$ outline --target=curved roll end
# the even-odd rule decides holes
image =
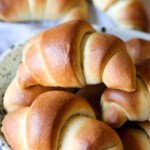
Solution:
[[[82,116],[78,116],[71,118],[66,125],[61,135],[59,148],[62,150],[77,150],[75,149],[82,150],[89,150],[108,149],[119,150],[123,150],[122,144],[120,139],[118,135],[117,135],[115,131],[105,124],[97,120],[89,118]]]
[[[141,30],[142,31],[149,32],[149,22],[148,15],[141,1],[139,0],[104,0],[93,0],[94,5],[100,10],[105,12],[110,19],[117,25],[124,28],[129,29]]]
[[[37,85],[38,84],[36,80],[32,77],[29,71],[23,62],[21,65],[20,63],[20,65],[17,72],[16,79],[16,84],[18,88],[23,89],[27,88],[28,87],[33,85]]]
[[[129,54],[131,57],[134,63],[135,64],[136,64],[141,61],[145,59],[150,58],[150,41],[149,41],[142,39],[136,38],[134,38],[126,42],[127,49]]]
[[[118,52],[112,57],[105,67],[103,74],[103,78],[102,79],[104,83],[105,83],[107,87],[115,89],[118,89],[129,92],[137,90],[136,89],[136,73],[135,68],[131,59],[129,55],[125,52]]]
[[[150,118],[149,115],[149,106],[150,108],[149,102],[148,104],[150,94],[149,93],[146,86],[142,80],[138,78],[137,78],[136,82],[137,87],[136,91],[132,92],[127,92],[119,90],[107,89],[105,91],[102,96],[101,104],[103,120],[109,124],[113,124],[110,126],[112,126],[115,124],[117,124],[117,126],[120,126],[128,120],[133,121],[142,121],[147,120]]]
[[[119,0],[104,0],[106,1],[102,0],[92,0],[95,6],[96,7],[101,11],[105,11],[106,10],[112,5]]]
[[[25,108],[21,108],[17,110],[7,114],[4,119],[2,123],[2,127],[1,130],[3,133],[6,139],[10,145],[14,150],[28,150],[25,135],[25,126],[26,118],[29,108],[30,107],[23,107]]]
[[[10,112],[17,109],[21,107],[28,106],[30,106],[33,102],[38,96],[39,95],[44,92],[56,89],[54,88],[50,88],[39,85],[30,87],[25,89],[21,89],[16,86],[16,77],[11,83],[7,89],[4,96],[4,107],[7,112]]]
[[[88,18],[88,9],[87,2],[84,0],[82,1],[81,2],[81,3],[76,5],[71,9],[69,13],[65,14],[67,15],[62,18],[62,19],[64,22],[67,21],[76,19],[87,20]]]
[[[116,105],[110,105],[110,107],[109,105],[103,113],[102,116],[102,120],[107,124],[113,128],[118,128],[122,126],[127,120],[127,118],[123,111],[115,106]]]
[[[30,17],[28,5],[28,2],[24,0],[20,1],[21,0],[1,0],[0,3],[0,20],[2,20],[10,22],[17,21],[15,22],[24,21],[28,19],[28,20],[32,19]]]
[[[139,30],[146,32],[150,31],[149,30],[149,22],[148,15],[141,1],[137,0],[132,0],[128,2],[123,6],[125,7],[120,7],[120,13],[117,13],[121,15],[118,18],[119,21],[125,24],[124,25],[124,26],[128,26],[132,29]]]

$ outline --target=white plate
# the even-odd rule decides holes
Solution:
[[[4,52],[0,57],[0,94],[0,122],[2,122],[2,120],[5,114],[3,108],[2,101],[3,103],[3,96],[6,89],[9,84],[15,75],[17,69],[21,61],[21,56],[22,50],[26,41],[22,41],[24,42],[19,42],[19,43],[13,46]],[[121,38],[125,41],[130,39],[133,38],[137,37],[145,39],[150,40],[150,35],[145,33],[135,31],[118,29],[119,28],[107,28],[101,27],[97,25],[93,25],[95,29],[99,32],[104,32],[119,36]],[[0,131],[0,150],[11,150],[3,137],[2,133]]]

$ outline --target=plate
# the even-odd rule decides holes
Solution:
[[[3,97],[6,89],[14,77],[16,73],[16,71],[21,61],[22,50],[24,46],[27,41],[23,41],[16,44],[4,52],[0,57],[0,95],[0,124],[5,114],[3,107]],[[139,38],[150,40],[150,35],[145,33],[136,31],[126,30],[115,28],[113,28],[101,27],[97,25],[93,25],[94,28],[99,32],[107,33],[115,35],[126,41],[132,38],[138,37]],[[11,150],[11,149],[5,140],[1,132],[0,133],[0,150]],[[0,126],[1,128],[1,123]]]

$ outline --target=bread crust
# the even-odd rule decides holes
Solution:
[[[114,128],[118,128],[122,126],[126,121],[145,121],[150,119],[149,113],[150,113],[148,108],[150,107],[149,98],[150,98],[150,94],[147,87],[143,81],[141,79],[137,78],[137,87],[136,91],[132,92],[126,92],[119,90],[106,89],[103,94],[102,96],[101,103],[102,115],[103,121],[110,125],[110,126]]]
[[[23,62],[20,66],[17,73],[17,86],[23,89],[28,87],[34,85],[40,84],[44,86],[50,86],[73,87],[83,87],[88,84],[97,84],[103,81],[108,87],[120,89],[128,91],[135,91],[135,69],[131,59],[126,51],[125,43],[120,39],[112,35],[96,33],[96,32],[91,25],[84,21],[78,20],[74,20],[57,26],[53,28],[47,30],[39,34],[29,41],[26,45],[23,54]],[[114,81],[109,80],[105,77],[109,74],[113,75]],[[126,63],[118,60],[123,56]],[[112,69],[105,69],[110,67],[115,69],[115,75]],[[121,51],[121,55],[117,54]],[[120,80],[120,84],[116,79]],[[124,77],[126,80],[125,82]]]
[[[140,30],[145,32],[149,32],[149,22],[148,15],[141,1],[139,0],[129,0],[125,1],[119,0],[93,0],[94,5],[101,11],[104,11],[109,18],[113,21],[114,21],[114,23],[120,27],[128,29]]]
[[[125,125],[125,126],[121,128],[117,131],[123,143],[124,150],[134,150],[132,149],[141,150],[149,150],[150,148],[149,140],[150,130],[149,131],[150,127],[150,124],[147,120],[146,122],[132,123],[129,125]]]
[[[4,97],[3,106],[6,112],[10,112],[15,110],[21,107],[24,107],[31,106],[31,105],[38,96],[43,93],[48,91],[52,91],[56,90],[61,91],[68,91],[73,92],[76,90],[73,88],[68,88],[52,87],[46,87],[39,85],[32,86],[28,88],[24,89],[21,89],[16,86],[16,79],[13,79],[9,86],[8,87],[4,95]]]
[[[5,108],[6,112],[10,112],[21,107],[30,106],[33,102],[40,94],[45,92],[48,91],[55,89],[56,88],[46,87],[39,85],[31,87],[28,88],[23,90],[18,88],[16,85],[16,80],[14,79],[9,86],[6,91],[4,97],[4,102],[3,100],[4,110]]]
[[[54,0],[56,1],[52,0],[0,0],[0,7],[1,5],[0,12],[0,19],[5,21],[14,22],[30,21],[49,20],[60,20],[64,21],[76,19],[81,19],[86,20],[88,17],[88,9],[87,2],[84,0]]]
[[[138,38],[134,38],[132,39],[127,41],[126,44],[128,52],[130,55],[134,63],[135,64],[145,59],[150,58],[150,41]]]
[[[109,127],[103,123],[95,119],[95,115],[93,110],[86,100],[76,95],[67,92],[57,91],[50,91],[52,92],[47,92],[40,95],[33,103],[30,107],[26,108],[27,107],[20,108],[6,115],[2,123],[2,131],[9,143],[13,149],[18,150],[23,147],[24,148],[20,150],[28,150],[26,149],[35,150],[55,150],[59,148],[63,150],[75,150],[77,146],[78,148],[83,150],[92,149],[90,150],[96,149],[100,149],[110,147],[115,147],[116,150],[122,150],[122,144],[117,134]],[[18,138],[20,138],[20,140],[14,140]],[[15,132],[15,139],[13,135]],[[68,144],[65,144],[67,140]]]

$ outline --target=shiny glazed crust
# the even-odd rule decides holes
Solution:
[[[104,122],[115,128],[119,128],[120,127],[127,121],[146,121],[150,119],[150,108],[149,110],[150,104],[149,100],[150,98],[150,59],[145,59],[147,60],[140,61],[137,65],[136,63],[137,74],[138,76],[136,80],[137,84],[136,91],[132,92],[127,92],[119,90],[115,90],[107,88],[104,92],[102,96],[101,102],[102,116]]]
[[[87,1],[83,0],[38,0],[0,0],[0,7],[1,5],[0,12],[0,20],[2,20],[12,22],[30,21],[34,20],[36,21],[43,20],[61,20],[65,21],[75,19],[81,19],[86,20],[88,15]]]
[[[14,79],[10,84],[7,89],[4,95],[4,98],[3,105],[6,112],[10,112],[17,109],[21,107],[30,106],[31,106],[31,105],[36,98],[41,94],[47,91],[59,90],[60,91],[68,91],[72,92],[76,89],[70,88],[71,89],[67,88],[53,87],[45,87],[40,85],[36,85],[25,89],[21,89],[16,86],[16,79]]]
[[[149,31],[149,23],[148,16],[142,3],[140,0],[125,0],[127,1],[119,0],[93,0],[94,5],[100,10],[105,12],[109,18],[113,20],[116,24],[117,25],[124,28],[131,29],[141,30],[147,32]]]
[[[137,38],[133,38],[135,39],[132,39],[126,42],[128,52],[130,55],[132,59],[135,64],[145,59],[150,58],[150,41],[142,39]]]
[[[88,84],[97,84],[103,81],[108,87],[112,88],[121,89],[127,91],[134,91],[136,86],[135,83],[135,69],[131,59],[127,53],[125,45],[123,41],[116,37],[112,35],[96,33],[96,31],[87,22],[79,20],[75,20],[73,21],[67,22],[45,31],[39,34],[29,41],[26,45],[23,54],[23,62],[20,66],[17,73],[17,86],[22,89],[34,85],[40,84],[44,86],[50,86],[73,87],[83,87]],[[119,60],[122,59],[122,61]],[[112,78],[109,77],[112,76]]]
[[[54,89],[52,88],[50,88],[39,85],[34,86],[23,90],[18,88],[17,88],[15,80],[15,78],[10,84],[7,89],[4,96],[4,102],[3,100],[4,109],[8,112],[10,112],[21,107],[30,106],[33,102],[38,96],[39,95],[44,92],[49,91]]]
[[[16,110],[7,114],[4,119],[2,125],[2,131],[4,134],[6,139],[13,149],[18,150],[54,150],[58,149],[63,150],[75,150],[77,146],[79,150],[90,150],[99,149],[112,148],[115,150],[123,150],[122,145],[120,140],[117,134],[109,127],[103,123],[94,119],[95,115],[92,109],[85,99],[73,94],[66,92],[55,91],[51,91],[40,95],[33,103],[30,107],[24,107]],[[13,140],[18,139],[20,140]]]
[[[102,119],[103,121],[112,127],[117,128],[121,127],[126,121],[145,121],[150,119],[150,108],[149,110],[150,105],[149,101],[150,97],[150,94],[147,88],[147,87],[142,80],[137,78],[137,87],[136,91],[132,92],[126,92],[119,90],[106,89],[103,94],[102,97],[101,101]]]

